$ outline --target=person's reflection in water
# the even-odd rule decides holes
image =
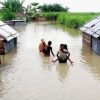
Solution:
[[[51,71],[52,69],[52,65],[51,58],[49,57],[43,57],[45,56],[40,53],[41,61],[43,69],[44,70],[46,70]]]
[[[69,70],[69,66],[65,64],[58,64],[58,66],[56,67],[58,74],[59,80],[62,81],[66,79],[68,75]]]

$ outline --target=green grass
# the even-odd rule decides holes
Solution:
[[[45,20],[57,20],[58,17],[60,13],[58,12],[50,12],[48,13],[41,13],[38,15],[43,16],[47,19]]]
[[[51,12],[49,13],[42,13],[41,16],[43,16],[48,20],[53,20],[57,21],[57,23],[61,24],[68,27],[74,28],[78,28],[83,25],[97,16],[99,16],[100,14],[100,13],[71,13],[59,12],[61,13],[58,12],[54,13],[56,12]]]
[[[62,14],[60,14],[57,19],[57,22],[66,26],[74,28],[78,28],[86,23],[94,18],[94,17],[99,16],[99,13],[66,13],[68,14],[64,13]]]
[[[0,13],[0,20],[2,20],[2,15]]]

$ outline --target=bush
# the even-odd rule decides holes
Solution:
[[[99,13],[62,13],[61,15],[60,13],[57,19],[57,22],[66,26],[73,28],[78,28],[86,23],[95,17],[99,15]]]
[[[10,10],[6,8],[2,10],[4,11],[1,12],[2,16],[2,20],[11,20],[15,18],[15,14],[13,12],[9,11]]]
[[[40,7],[42,12],[63,12],[61,11],[66,12],[70,9],[66,7],[66,8],[63,7],[59,4],[44,4],[44,5]]]
[[[43,16],[44,17],[48,20],[55,20],[56,21],[59,15],[59,12],[51,12],[47,13],[42,13],[38,16]]]

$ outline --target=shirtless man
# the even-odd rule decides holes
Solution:
[[[45,39],[41,39],[41,43],[39,45],[39,50],[40,52],[44,52],[44,49],[46,49],[46,44],[44,40]]]

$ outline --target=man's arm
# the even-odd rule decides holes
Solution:
[[[51,52],[53,56],[55,56],[52,49],[51,47]]]

